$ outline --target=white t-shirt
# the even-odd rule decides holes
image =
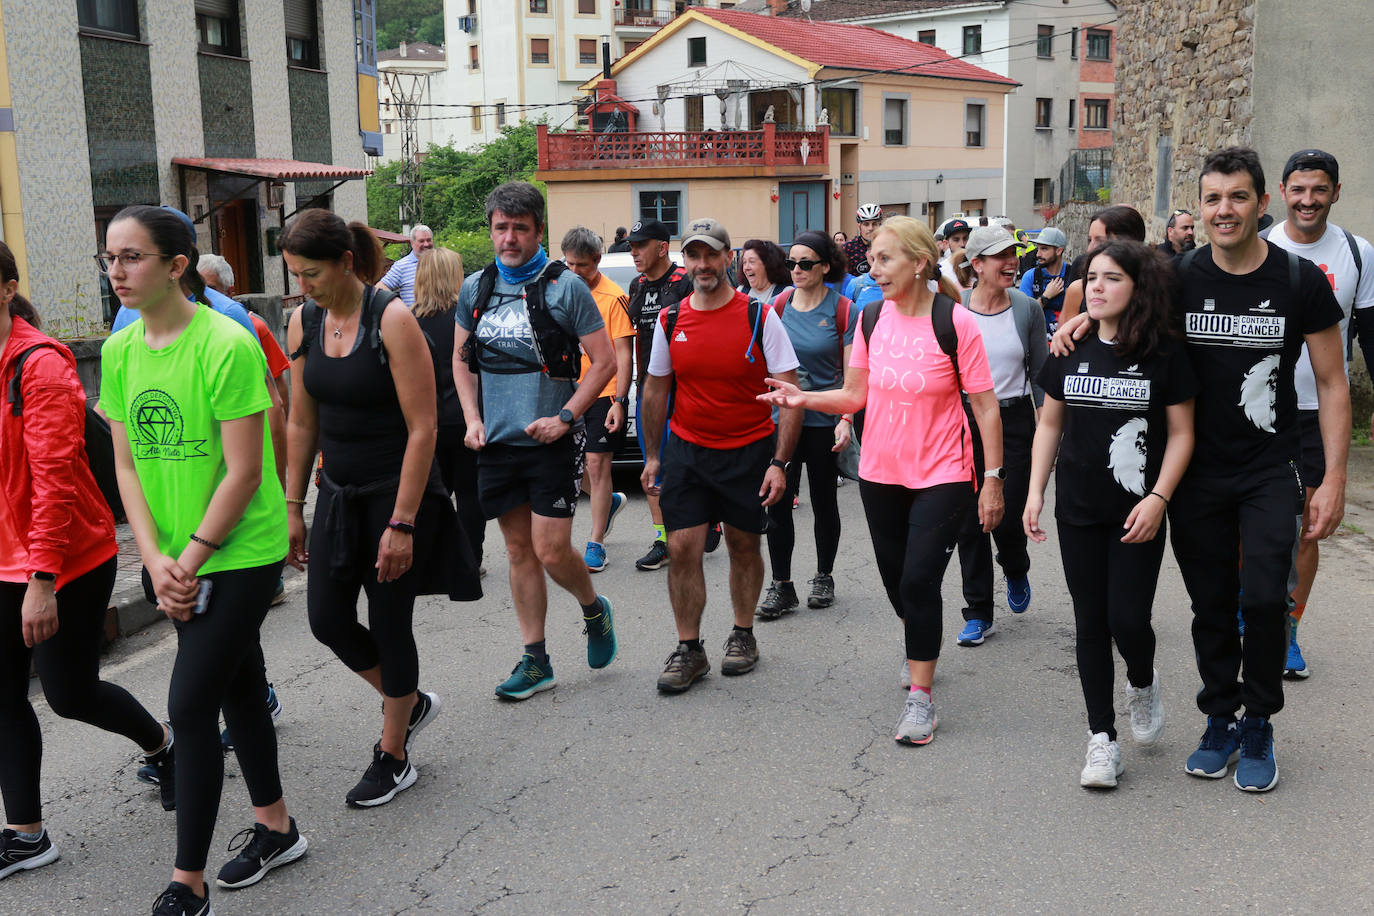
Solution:
[[[1030,389],[1026,375],[1025,350],[1016,328],[1012,306],[1008,307],[999,312],[989,315],[970,309],[970,313],[976,318],[983,341],[997,399],[1002,400],[1029,395]]]
[[[1331,284],[1335,296],[1344,313],[1340,326],[1343,352],[1353,309],[1374,308],[1374,247],[1362,237],[1355,236],[1363,264],[1363,270],[1358,273],[1346,236],[1339,226],[1329,223],[1321,239],[1310,245],[1296,242],[1287,235],[1286,221],[1275,224],[1267,238],[1279,247],[1292,252],[1315,263]],[[1305,343],[1296,366],[1294,378],[1299,410],[1318,410],[1316,383]]]

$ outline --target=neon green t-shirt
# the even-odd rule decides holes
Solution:
[[[154,351],[147,346],[141,319],[108,338],[102,350],[100,407],[110,420],[124,423],[142,489],[156,524],[159,550],[171,557],[179,556],[202,520],[215,489],[226,474],[220,423],[266,411],[272,404],[265,386],[266,364],[260,345],[232,320],[202,305],[181,335],[170,345]],[[200,569],[200,574],[262,566],[282,560],[289,549],[284,497],[276,476],[270,433],[264,424],[262,482],[237,525]]]

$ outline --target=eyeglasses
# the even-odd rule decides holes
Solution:
[[[149,258],[161,260],[168,260],[167,256],[157,253],[147,253],[130,250],[118,254],[108,253],[97,254],[93,256],[101,273],[108,274],[112,266],[122,263],[126,269],[136,268],[143,260]]]
[[[821,261],[807,259],[795,260],[789,258],[784,261],[786,268],[790,271],[799,267],[804,271],[809,271],[825,263]]]

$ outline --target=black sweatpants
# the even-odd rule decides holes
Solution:
[[[1156,641],[1151,622],[1152,606],[1166,539],[1164,524],[1153,540],[1143,544],[1124,544],[1119,541],[1124,532],[1120,525],[1073,525],[1058,521],[1057,526],[1062,564],[1074,607],[1077,662],[1091,733],[1105,732],[1113,741],[1117,738],[1113,700],[1114,680],[1113,641],[1126,664],[1129,684],[1141,688],[1152,684]]]
[[[253,806],[267,807],[283,797],[279,773],[276,734],[265,700],[267,688],[259,633],[283,566],[278,562],[263,566],[211,573],[200,577],[214,582],[208,610],[186,622],[174,621],[179,646],[169,685],[168,707],[175,738],[177,825],[176,868],[196,872],[205,868],[222,792],[224,767],[218,718],[222,710]]]
[[[8,823],[25,824],[41,821],[40,779],[42,742],[38,721],[28,697],[30,663],[36,668],[48,702],[55,713],[127,737],[146,752],[160,747],[165,739],[161,725],[124,688],[99,679],[99,654],[105,614],[116,574],[115,557],[65,585],[57,592],[58,632],[31,650],[24,643],[20,619],[26,584],[0,582],[0,747],[0,787]]]
[[[1291,594],[1296,585],[1296,556],[1304,493],[1295,465],[1287,463],[1264,470],[1229,477],[1186,474],[1169,506],[1173,550],[1192,603],[1194,648],[1202,684],[1197,700],[1200,710],[1208,716],[1233,716],[1241,706],[1252,716],[1270,716],[1283,708],[1282,678],[1288,645],[1288,613],[1292,608]],[[1242,642],[1236,623],[1237,592],[1246,631]]]
[[[445,489],[456,498],[458,519],[470,544],[477,564],[481,564],[485,537],[486,519],[480,506],[477,483],[478,473],[478,453],[464,446],[465,425],[441,425],[438,430],[435,457]]]
[[[1031,451],[1035,428],[1034,402],[1028,397],[1000,410],[1003,435],[1003,466],[1007,475],[1003,488],[1005,512],[1001,522],[990,534],[983,532],[975,508],[968,513],[960,533],[958,546],[965,603],[962,613],[965,620],[979,619],[989,621],[994,620],[993,555],[992,543],[997,543],[996,559],[1008,579],[1022,578],[1029,572],[1030,560],[1022,519],[1029,488]],[[979,488],[983,485],[985,465],[981,440],[976,422],[970,419],[976,476]]]
[[[803,426],[787,474],[787,489],[782,499],[767,509],[770,521],[767,538],[773,580],[783,581],[792,579],[791,559],[795,544],[795,531],[792,503],[798,492],[802,470],[806,469],[813,513],[818,573],[826,574],[832,573],[841,533],[841,525],[838,504],[836,453],[832,451],[835,441],[834,427]]]
[[[904,623],[906,658],[917,661],[931,661],[939,657],[942,622],[941,583],[957,540],[959,528],[975,497],[969,483],[944,484],[918,490],[860,480],[860,489],[880,576],[894,610]]]

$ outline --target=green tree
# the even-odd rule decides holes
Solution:
[[[376,37],[378,50],[398,48],[401,41],[426,41],[439,46],[444,46],[443,11],[443,0],[379,0],[376,13],[377,27]]]

